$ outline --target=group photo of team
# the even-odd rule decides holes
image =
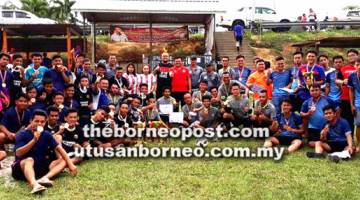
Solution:
[[[76,55],[74,67],[65,67],[61,56],[55,55],[50,59],[39,53],[32,53],[30,65],[25,65],[25,59],[19,54],[0,53],[1,104],[0,139],[0,161],[6,158],[5,146],[14,145],[15,160],[11,167],[13,178],[20,180],[26,180],[32,188],[32,193],[40,193],[53,184],[52,178],[67,168],[75,176],[77,172],[76,165],[84,159],[72,156],[75,148],[97,147],[101,148],[131,146],[141,143],[145,138],[84,138],[83,127],[91,124],[95,127],[100,128],[119,126],[124,129],[135,127],[169,128],[178,127],[215,128],[221,125],[225,132],[234,127],[261,127],[270,129],[271,136],[264,139],[264,147],[272,147],[278,145],[286,146],[286,153],[292,153],[306,145],[314,149],[305,154],[310,158],[324,158],[326,153],[347,151],[352,156],[360,150],[359,142],[360,120],[360,60],[357,49],[349,49],[346,57],[338,56],[331,57],[312,51],[293,53],[293,66],[286,66],[284,57],[276,57],[274,67],[260,57],[246,58],[240,54],[236,57],[237,66],[229,66],[229,57],[225,56],[221,58],[221,66],[209,63],[199,67],[196,56],[190,58],[190,66],[185,66],[182,57],[171,57],[168,52],[161,53],[161,61],[155,66],[143,65],[139,67],[132,63],[120,66],[115,55],[109,55],[106,62],[93,63],[82,54]],[[168,119],[172,111],[183,112],[182,123],[173,123]],[[245,59],[252,59],[254,66],[245,66]],[[331,160],[339,161],[342,157],[332,155]],[[213,137],[210,142],[219,140]]]

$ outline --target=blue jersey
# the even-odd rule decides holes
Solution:
[[[270,80],[272,80],[273,86],[273,96],[276,96],[287,95],[288,93],[280,89],[286,87],[290,82],[291,84],[292,78],[291,71],[289,70],[284,70],[283,72],[273,71],[270,75]]]
[[[50,78],[52,80],[54,87],[57,91],[62,92],[64,91],[65,87],[66,84],[64,79],[62,73],[56,70],[56,69],[53,69],[46,71],[44,75],[44,78]],[[68,77],[72,76],[70,71],[66,71],[65,74]]]
[[[237,24],[234,28],[234,32],[236,37],[239,37],[243,36],[244,32],[244,30],[243,26],[242,26],[238,24],[238,26]]]
[[[50,152],[56,148],[58,144],[53,137],[48,131],[43,131],[40,136],[38,140],[26,154],[27,155],[21,156],[23,157],[16,156],[16,161],[19,161],[29,157],[33,158],[35,162],[44,162],[47,158]],[[33,138],[33,134],[31,130],[24,130],[17,134],[15,142],[15,151],[29,143]]]
[[[298,129],[301,128],[302,124],[302,119],[298,114],[292,113],[291,114],[289,119],[286,119],[284,115],[284,114],[280,113],[282,114],[278,114],[276,118],[279,123],[280,136],[283,136],[293,138],[301,139],[302,137],[298,134],[288,131],[287,132],[284,128],[285,125],[287,125],[294,129]]]
[[[298,75],[299,68],[297,66],[293,66],[291,69],[292,81],[291,89],[294,90],[298,87],[298,78],[299,80]]]
[[[357,72],[352,72],[354,73],[351,73],[348,79],[348,85],[354,92],[354,104],[356,108],[360,108],[360,79],[357,74]]]
[[[15,107],[14,106],[6,110],[2,118],[1,123],[1,124],[7,128],[9,132],[15,133],[21,129],[21,127],[27,127],[30,122],[31,116],[31,112],[27,109],[24,110],[22,115],[18,114],[16,111]]]
[[[241,84],[246,85],[247,80],[251,73],[251,70],[249,68],[245,67],[243,67],[241,71],[239,68],[240,67],[234,67],[233,69],[235,76],[234,75],[233,80],[239,81]]]
[[[29,66],[25,71],[25,80],[29,80],[35,72],[36,71],[40,72],[39,73],[36,77],[37,78],[33,79],[32,84],[34,87],[39,88],[41,85],[42,87],[42,82],[45,72],[48,71],[48,68],[41,66],[36,70],[31,66]]]
[[[339,118],[335,121],[337,122],[333,125],[329,125],[329,131],[327,135],[327,141],[346,142],[347,140],[346,136],[351,135],[351,129],[349,124],[346,120],[342,118]]]
[[[329,92],[328,96],[332,101],[336,102],[340,102],[341,94],[341,89],[335,82],[337,77],[337,73],[338,73],[336,70],[331,72],[326,76],[326,82],[329,86]]]
[[[318,129],[322,129],[326,123],[326,119],[324,117],[323,108],[328,105],[335,105],[333,101],[330,99],[324,96],[319,96],[321,97],[317,100],[319,101],[314,102],[312,97],[305,101],[302,106],[301,111],[301,112],[306,113],[310,110],[312,106],[315,106],[316,110],[315,111],[309,118],[309,123],[308,128]]]

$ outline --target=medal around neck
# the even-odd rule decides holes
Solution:
[[[43,132],[44,128],[41,126],[37,126],[37,127],[36,131],[40,133]]]

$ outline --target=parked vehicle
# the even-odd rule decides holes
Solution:
[[[220,16],[220,19],[218,19],[219,23],[217,25],[219,26],[228,28],[228,30],[232,30],[234,26],[238,24],[242,25],[246,28],[250,28],[254,23],[259,22],[287,22],[296,21],[294,20],[290,20],[290,18],[288,17],[283,16],[279,14],[273,9],[266,7],[243,7],[237,10],[228,12],[224,15]],[[291,28],[289,27],[285,27],[281,28],[274,28],[273,31],[287,31]]]
[[[53,24],[57,23],[55,21],[50,19],[37,17],[37,16],[27,11],[20,10],[2,9],[4,10],[0,10],[1,13],[0,18],[0,24]]]

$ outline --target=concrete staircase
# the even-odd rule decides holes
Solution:
[[[236,66],[236,62],[235,59],[238,54],[239,54],[236,49],[234,35],[233,37],[233,32],[229,31],[227,32],[216,32],[215,35],[215,42],[217,55],[220,59],[223,56],[229,56],[230,58],[230,66]],[[245,56],[246,66],[252,67],[252,60],[255,54],[254,53],[249,45],[248,41],[244,39],[243,41],[242,48],[240,48],[240,54],[244,55]]]

